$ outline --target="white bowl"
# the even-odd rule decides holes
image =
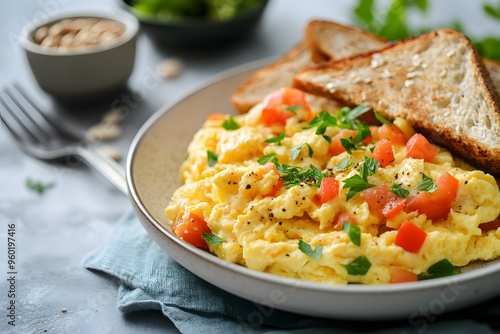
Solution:
[[[109,93],[124,87],[133,70],[136,50],[136,39],[139,27],[138,20],[132,15],[120,9],[111,10],[85,10],[62,12],[36,24],[30,23],[25,26],[21,34],[20,45],[24,49],[28,63],[38,84],[48,93],[64,98],[87,97]],[[125,30],[121,36],[115,38],[112,42],[64,51],[51,47],[44,47],[35,42],[34,35],[37,29],[66,18],[90,18],[115,20],[123,24]]]

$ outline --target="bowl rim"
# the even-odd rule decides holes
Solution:
[[[116,48],[127,43],[138,35],[139,29],[139,20],[133,15],[124,10],[117,8],[98,9],[74,9],[61,11],[55,14],[50,15],[36,23],[30,22],[26,23],[22,28],[19,40],[19,45],[27,51],[38,54],[52,56],[63,57],[94,54]],[[78,48],[74,50],[69,49],[62,52],[56,48],[52,48],[42,47],[33,40],[32,36],[37,29],[48,24],[68,18],[90,18],[110,19],[119,22],[125,26],[125,32],[114,41],[110,43],[101,44]]]

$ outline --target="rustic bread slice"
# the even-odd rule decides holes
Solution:
[[[500,94],[500,62],[487,59],[484,59],[484,61],[486,68],[489,73],[492,80],[492,82],[498,93],[499,96]]]
[[[231,98],[232,104],[241,113],[245,113],[252,107],[263,100],[266,95],[284,86],[291,86],[293,77],[303,68],[315,65],[312,59],[312,52],[316,55],[317,63],[326,59],[338,59],[380,48],[385,44],[385,40],[363,30],[327,21],[313,20],[306,25],[306,40],[298,44],[275,62],[252,75],[236,89]],[[313,101],[313,103],[329,104],[325,101]],[[318,99],[310,96],[311,100]]]
[[[356,105],[366,103],[388,119],[393,119],[399,116],[405,118],[419,131],[436,143],[445,147],[479,167],[496,176],[500,176],[500,110],[498,93],[494,90],[492,82],[483,62],[467,37],[460,33],[450,29],[443,28],[420,36],[401,41],[377,51],[337,61],[325,63],[313,68],[305,69],[294,78],[293,86],[309,93],[325,96],[349,105]]]
[[[353,27],[342,25],[331,21],[321,20],[312,20],[307,25],[305,31],[306,41],[308,44],[311,55],[311,59],[316,63],[320,63],[330,60],[336,60],[382,48],[389,41],[365,30]]]

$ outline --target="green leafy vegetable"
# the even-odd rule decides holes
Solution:
[[[387,10],[382,10],[376,7],[375,0],[358,0],[358,4],[353,10],[353,19],[357,25],[382,37],[392,40],[400,39],[421,34],[435,29],[431,27],[420,27],[412,28],[408,23],[408,17],[413,9],[417,9],[422,15],[428,13],[430,1],[426,0],[392,0]],[[482,57],[496,60],[500,60],[500,38],[497,36],[491,36],[484,39],[472,39],[474,45],[478,50]],[[482,5],[484,13],[492,19],[496,20],[500,20],[500,0],[496,5],[486,4]],[[468,35],[459,21],[453,21],[439,26],[447,26]]]
[[[444,259],[432,265],[428,268],[427,273],[422,274],[418,276],[419,280],[431,279],[450,276],[461,273],[460,271],[451,264],[448,259]]]
[[[47,190],[53,187],[54,187],[55,183],[53,182],[47,183],[43,183],[39,181],[35,181],[30,178],[28,178],[25,183],[26,187],[31,190],[41,195]]]
[[[342,225],[342,229],[349,237],[352,243],[358,246],[360,246],[361,242],[361,232],[360,228],[356,225],[348,222],[343,222]]]
[[[225,242],[225,240],[212,233],[203,233],[202,236],[202,238],[206,240],[211,246],[215,246]]]
[[[436,189],[437,191],[437,187],[434,183],[432,179],[423,173],[422,174],[422,181],[417,186],[417,190],[424,191],[424,190],[430,193],[435,191]]]
[[[401,198],[405,198],[409,195],[409,191],[398,184],[397,185],[396,183],[392,185],[390,189],[395,195]]]
[[[321,259],[322,255],[323,246],[319,245],[313,250],[311,246],[307,243],[302,240],[299,240],[298,245],[299,250],[301,251],[308,256],[314,259],[314,260],[318,260]]]
[[[367,273],[371,266],[371,264],[368,259],[364,256],[360,256],[348,264],[342,266],[346,268],[346,269],[349,275],[364,275]]]
[[[212,167],[217,163],[218,159],[218,154],[215,153],[215,152],[208,150],[207,152],[207,156],[208,164],[211,168]]]
[[[337,115],[337,122],[339,127],[347,129],[357,130],[360,124],[362,124],[357,118],[367,112],[371,109],[367,104],[363,103],[354,108],[345,107],[341,108]]]
[[[309,122],[310,123],[303,128],[305,129],[309,129],[314,127],[318,127],[315,133],[318,135],[323,135],[328,127],[338,126],[337,125],[337,119],[331,114],[325,111],[321,111],[315,118]]]
[[[222,127],[227,130],[236,130],[240,128],[240,126],[232,116],[229,116],[229,118],[224,120]]]

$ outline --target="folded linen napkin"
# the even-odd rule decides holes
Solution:
[[[133,212],[128,212],[118,223],[106,242],[88,256],[84,264],[86,268],[105,273],[119,282],[118,309],[125,313],[144,310],[160,310],[183,333],[292,333],[296,334],[309,333],[336,333],[347,334],[365,332],[382,334],[427,333],[500,333],[500,297],[465,310],[442,316],[429,314],[418,321],[364,322],[321,319],[298,315],[284,311],[267,309],[231,294],[208,283],[187,271],[166,254],[153,240],[144,229]]]

